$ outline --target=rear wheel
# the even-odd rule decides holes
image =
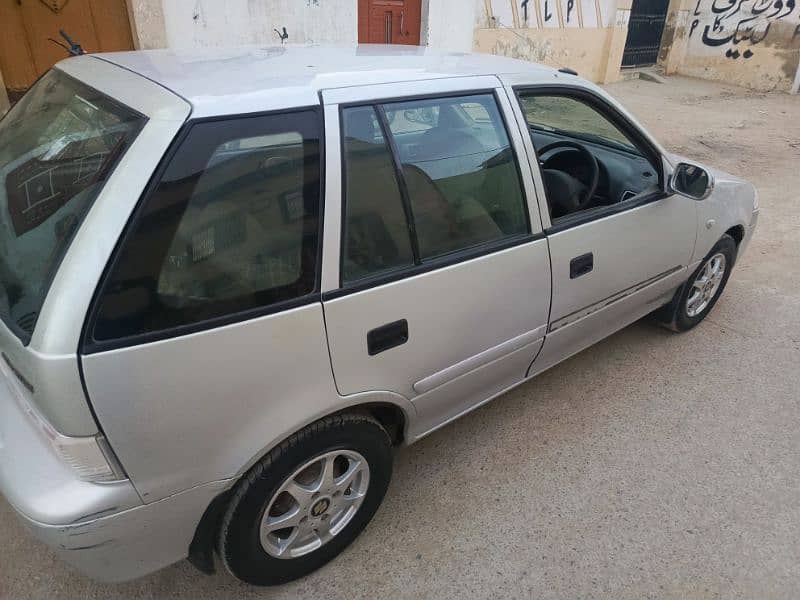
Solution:
[[[375,513],[387,489],[392,469],[392,454],[389,436],[379,423],[368,415],[346,414],[326,418],[293,435],[259,462],[239,483],[224,518],[220,534],[219,551],[227,568],[237,578],[254,585],[271,585],[283,583],[302,577],[333,559],[362,531]]]
[[[737,246],[732,237],[726,234],[718,241],[693,274],[679,290],[671,303],[659,311],[657,316],[667,327],[679,332],[687,331],[701,322],[710,312],[725,288],[736,258]]]

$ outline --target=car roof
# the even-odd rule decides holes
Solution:
[[[521,73],[529,74],[531,83],[552,83],[557,75],[556,69],[530,62],[483,54],[445,52],[422,46],[375,45],[337,46],[287,44],[283,46],[250,46],[231,48],[212,48],[184,50],[153,50],[96,54],[69,60],[97,59],[112,63],[157,83],[188,101],[193,107],[193,119],[228,114],[239,114],[318,104],[321,90],[355,86],[456,77]]]

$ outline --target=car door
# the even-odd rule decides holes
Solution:
[[[334,376],[339,393],[347,395],[370,390],[388,390],[411,399],[419,417],[408,437],[414,439],[520,382],[541,346],[546,327],[550,298],[549,258],[538,215],[530,171],[518,167],[522,137],[510,114],[510,101],[495,77],[476,77],[466,84],[461,80],[442,80],[412,84],[385,85],[325,92],[327,163],[325,257],[338,256],[340,260],[326,260],[323,275],[323,304]]]
[[[686,197],[665,193],[664,163],[659,150],[647,136],[607,99],[587,89],[569,86],[513,86],[513,79],[510,83],[516,96],[515,113],[520,122],[532,134],[526,139],[537,184],[547,202],[542,204],[542,216],[551,254],[553,295],[547,338],[542,351],[530,373],[539,372],[610,334],[668,302],[677,287],[688,277],[697,231],[697,202]],[[559,213],[558,186],[547,187],[546,179],[548,168],[554,165],[581,178],[580,152],[573,152],[572,158],[553,159],[549,146],[559,141],[577,142],[597,159],[599,170],[597,194],[588,207],[566,214]]]

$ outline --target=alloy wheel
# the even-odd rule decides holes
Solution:
[[[715,296],[721,284],[725,274],[726,268],[726,259],[723,253],[717,253],[708,259],[694,280],[691,285],[691,290],[686,301],[686,313],[688,317],[693,318],[703,312],[709,305]]]
[[[349,450],[337,450],[317,456],[305,463],[284,481],[270,500],[261,521],[260,532],[261,545],[269,555],[282,559],[292,559],[312,552],[330,541],[350,523],[362,504],[369,487],[370,471],[366,459],[359,453]]]

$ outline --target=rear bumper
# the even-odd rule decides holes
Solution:
[[[11,373],[0,364],[0,490],[35,536],[46,543],[64,560],[93,578],[105,581],[119,581],[136,578],[180,560],[186,556],[197,525],[210,501],[231,484],[226,481],[206,484],[149,504],[144,504],[129,480],[110,483],[92,483],[81,480],[56,452],[42,427],[42,418],[24,397]]]
[[[20,513],[23,521],[33,535],[45,543],[62,559],[93,579],[108,582],[120,582],[140,577],[186,558],[197,526],[206,508],[215,497],[229,486],[229,482],[214,482],[169,497],[163,500],[85,522],[65,525],[51,525],[38,522]]]

